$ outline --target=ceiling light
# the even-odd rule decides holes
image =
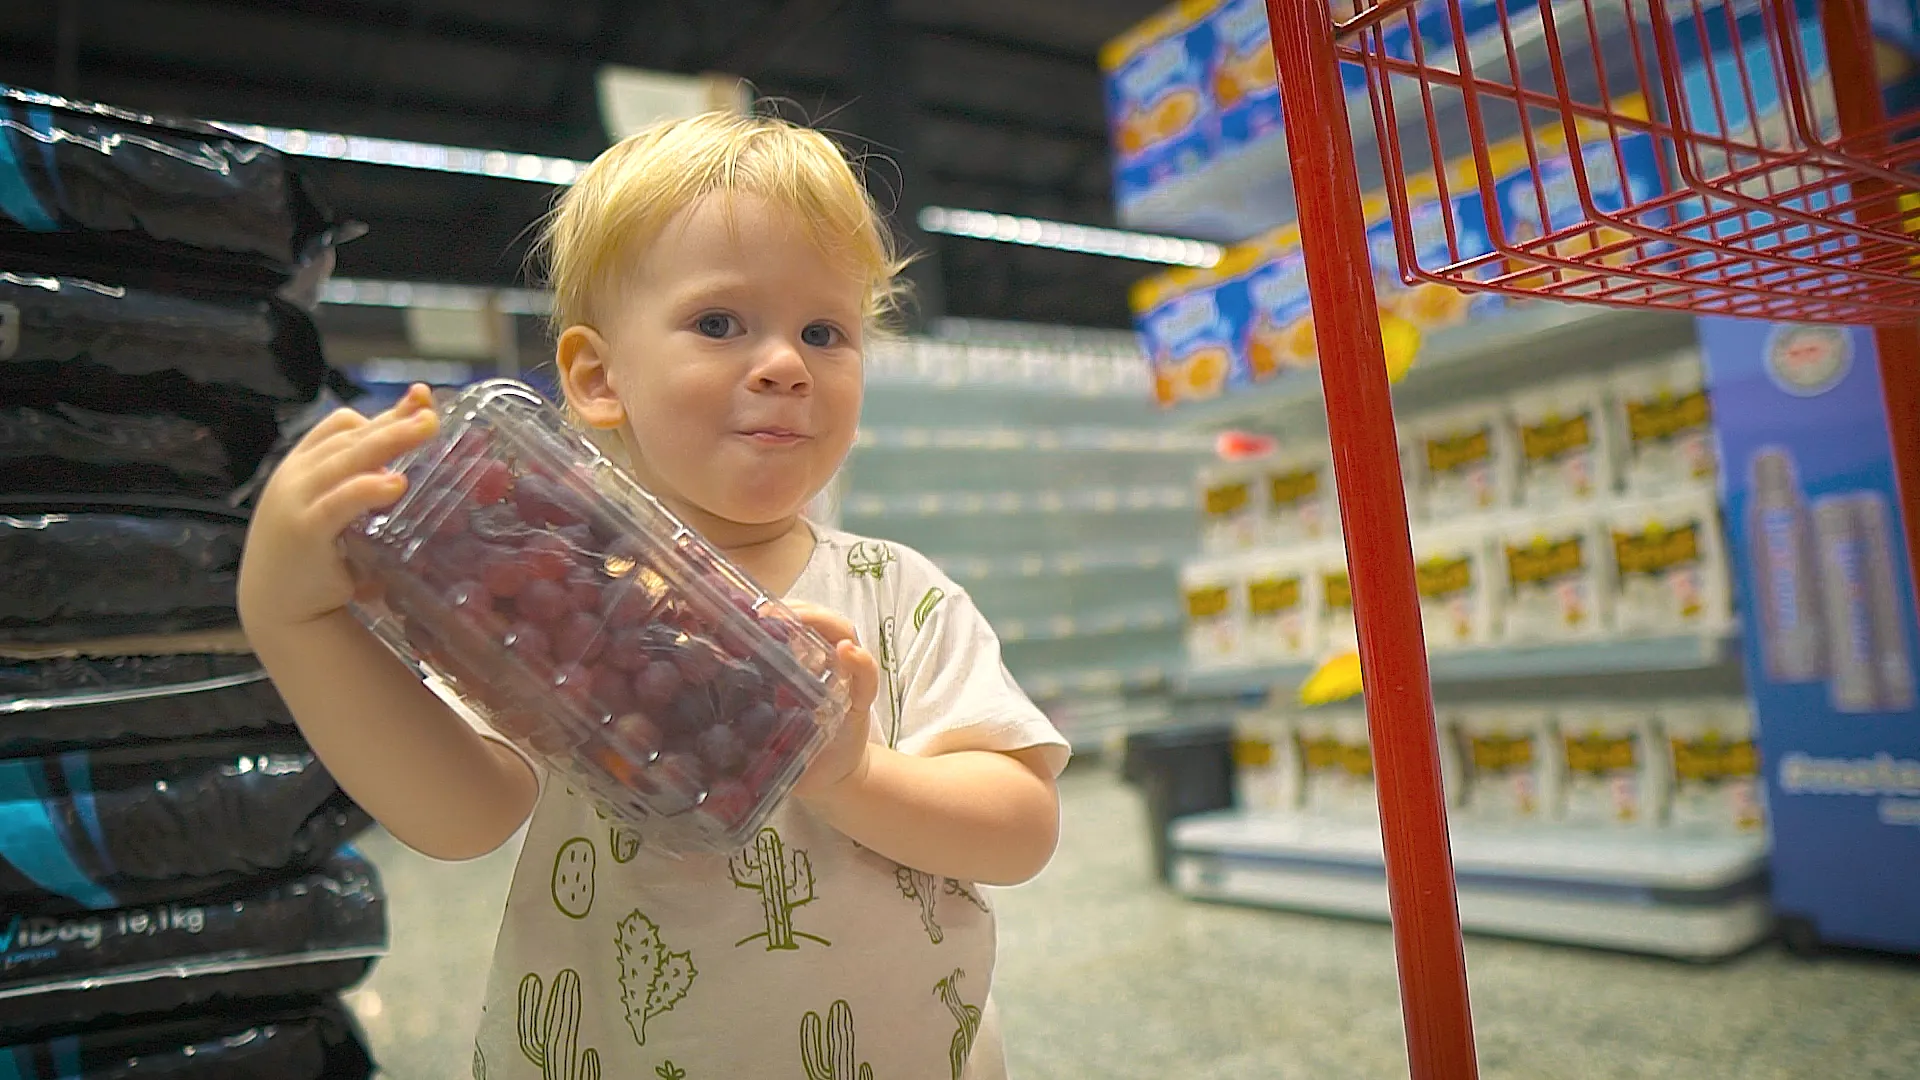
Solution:
[[[589,162],[538,155],[234,123],[219,123],[214,126],[295,156],[566,186],[578,181]],[[1212,243],[973,210],[927,207],[919,215],[920,228],[930,233],[1176,265],[1210,267],[1220,260],[1222,248]]]
[[[1126,258],[1140,261],[1201,267],[1213,266],[1222,258],[1220,245],[1198,241],[973,210],[934,207],[923,209],[917,219],[923,231],[967,238]]]

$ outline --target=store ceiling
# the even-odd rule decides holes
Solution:
[[[750,78],[761,95],[791,102],[787,109],[880,145],[906,166],[905,209],[930,203],[1095,224],[1113,223],[1101,86],[1095,58],[1100,45],[1160,7],[1165,0],[214,0],[5,0],[0,3],[0,81],[136,108],[232,121],[583,158],[604,147],[593,76],[606,63],[689,73],[721,69]],[[341,273],[358,277],[505,284],[519,279],[527,229],[546,206],[553,189],[514,181],[311,160],[305,169],[340,211],[372,225],[371,234],[341,252]],[[942,237],[933,241],[947,315],[1124,326],[1126,286],[1153,269],[1145,264]]]

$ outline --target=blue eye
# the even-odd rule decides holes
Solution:
[[[821,323],[808,325],[802,332],[801,339],[804,344],[816,348],[825,348],[830,347],[837,343],[839,336],[838,331],[830,325]]]
[[[737,323],[732,316],[715,313],[701,316],[695,323],[695,329],[704,336],[717,339],[728,338]]]

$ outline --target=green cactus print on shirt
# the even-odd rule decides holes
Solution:
[[[887,747],[897,749],[903,722],[905,689],[901,674],[901,654],[895,617],[887,616],[881,622],[879,634],[879,663],[886,683],[890,712],[888,726]]]
[[[934,587],[929,589],[916,606],[912,614],[912,620],[915,631],[920,631],[931,616],[936,606],[945,598],[946,594],[942,588]]]
[[[803,850],[788,850],[777,830],[768,826],[760,831],[753,845],[729,860],[729,873],[736,887],[760,893],[765,929],[736,942],[736,948],[757,940],[766,941],[766,951],[792,951],[798,949],[797,939],[804,939],[828,947],[831,943],[824,938],[793,930],[793,911],[815,900],[815,882],[808,853]]]
[[[584,919],[590,912],[594,898],[597,858],[593,843],[585,837],[574,837],[562,845],[557,852],[552,877],[552,893],[557,909],[569,918],[576,920]]]
[[[637,855],[643,841],[639,833],[629,827],[616,825],[609,828],[609,851],[615,863],[623,865],[632,861]]]
[[[961,898],[984,912],[988,910],[984,902],[962,882],[950,878],[938,879],[932,874],[899,865],[896,871],[897,886],[905,898],[919,904],[923,927],[934,945],[942,944],[945,932],[937,920],[937,904],[940,895],[952,895]]]
[[[876,581],[882,580],[888,565],[897,561],[897,553],[889,544],[871,541],[860,541],[848,550],[847,561],[848,572],[855,577],[869,577]]]
[[[951,1042],[949,1052],[952,1080],[961,1080],[978,1034],[982,1013],[979,1007],[966,1004],[959,995],[959,983],[966,977],[963,970],[955,969],[951,976],[938,982],[934,991],[954,1016],[958,1029]]]
[[[579,1051],[577,1047],[582,1008],[580,976],[570,967],[556,975],[550,992],[544,993],[539,975],[530,973],[524,977],[519,987],[518,1020],[519,1042],[524,1055],[541,1071],[542,1080],[600,1080],[600,1062],[596,1049]],[[478,1067],[483,1073],[485,1064],[477,1060]]]
[[[654,1071],[659,1080],[686,1080],[688,1073],[670,1060],[656,1067]]]
[[[806,1013],[801,1023],[801,1050],[803,1064],[810,1080],[873,1080],[873,1071],[870,1064],[858,1062],[854,1024],[850,1005],[843,999],[833,1003],[824,1022],[819,1014],[811,1011]]]
[[[476,1044],[472,1062],[472,1080],[487,1080],[487,1069],[484,1055]]]
[[[647,1022],[673,1009],[686,996],[698,974],[688,952],[670,953],[661,940],[658,925],[636,909],[618,923],[615,942],[620,970],[619,981],[622,988],[622,1002],[629,1026],[638,1045],[645,1046]]]

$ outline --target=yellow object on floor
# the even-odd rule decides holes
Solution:
[[[1357,652],[1345,652],[1328,659],[1302,684],[1299,693],[1301,703],[1308,706],[1329,704],[1350,699],[1360,695],[1363,689],[1360,662]]]

